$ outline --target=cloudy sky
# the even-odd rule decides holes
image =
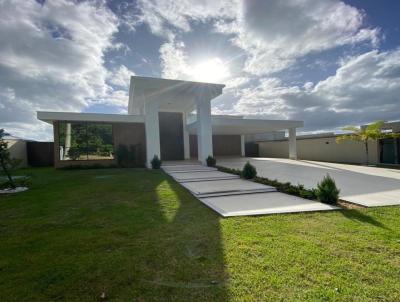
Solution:
[[[213,101],[213,112],[219,114],[237,114],[275,119],[297,119],[306,121],[304,131],[320,131],[333,130],[345,125],[365,123],[378,119],[400,120],[400,1],[390,0],[250,0],[244,1],[226,0],[148,0],[128,1],[0,0],[0,127],[17,136],[42,140],[51,139],[51,126],[36,120],[36,110],[118,113],[126,113],[127,108],[129,76],[134,75],[226,83],[224,94]]]

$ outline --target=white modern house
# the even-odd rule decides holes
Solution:
[[[297,159],[296,142],[296,129],[303,126],[303,121],[283,120],[248,119],[241,116],[217,116],[211,114],[211,101],[223,93],[224,85],[218,84],[144,77],[132,76],[130,81],[128,114],[112,114],[57,112],[37,111],[37,119],[53,124],[54,131],[55,166],[60,167],[72,165],[88,165],[94,163],[104,165],[116,163],[120,149],[130,150],[134,155],[136,164],[149,166],[152,158],[156,155],[163,160],[180,160],[197,158],[203,165],[208,155],[221,156],[229,155],[236,156],[245,156],[245,135],[288,130],[288,150],[289,158]]]

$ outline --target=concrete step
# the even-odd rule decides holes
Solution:
[[[230,196],[239,195],[243,195],[261,193],[269,193],[278,191],[274,188],[275,189],[270,189],[250,190],[234,191],[218,192],[214,193],[198,194],[199,195],[193,194],[193,195],[198,198],[215,197]]]
[[[270,214],[287,213],[322,211],[336,210],[340,209],[339,207],[301,198],[294,196],[285,194],[278,192],[270,192],[266,193],[260,193],[245,195],[224,196],[199,198],[200,201],[217,212],[224,217],[235,216],[260,215]]]
[[[192,182],[204,181],[213,180],[218,180],[237,179],[240,177],[239,176],[231,174],[218,171],[201,171],[195,172],[191,171],[189,172],[168,172],[168,174],[174,178],[177,181],[181,183]]]
[[[175,166],[192,165],[201,165],[201,162],[197,160],[178,160],[176,161],[164,161],[162,162],[162,166]]]
[[[191,193],[197,197],[225,196],[230,195],[248,194],[252,193],[269,192],[273,192],[277,190],[273,187],[253,182],[235,178],[236,179],[218,180],[212,180],[182,183],[183,186],[188,189]]]
[[[161,168],[167,173],[174,172],[178,173],[181,172],[194,172],[213,171],[217,171],[217,169],[216,168],[199,165],[173,165],[169,166],[165,166]]]

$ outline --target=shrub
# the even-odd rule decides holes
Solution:
[[[216,161],[215,157],[214,157],[210,155],[209,155],[206,160],[207,164],[207,166],[212,167],[214,167],[216,165]]]
[[[256,177],[257,173],[256,168],[248,162],[244,165],[244,166],[241,174],[243,178],[248,179],[252,179]]]
[[[241,174],[241,170],[237,169],[228,168],[221,166],[216,166],[216,167],[219,171],[228,173],[233,174],[240,176]]]
[[[306,189],[299,189],[298,194],[299,197],[307,199],[313,200],[317,199],[315,189],[308,190]]]
[[[157,155],[154,155],[153,160],[152,158],[151,163],[152,169],[160,169],[162,163],[160,159],[159,159]]]
[[[71,160],[78,160],[81,154],[81,152],[79,148],[75,147],[71,147],[68,151],[68,155]]]
[[[333,178],[331,178],[329,174],[327,174],[320,183],[318,183],[316,191],[316,195],[319,201],[323,202],[324,203],[333,204],[337,203],[339,196],[340,191],[336,186],[336,184]]]
[[[128,167],[133,166],[135,165],[136,157],[136,147],[131,145],[129,148],[125,145],[119,145],[116,152],[117,160],[119,166],[122,167]]]

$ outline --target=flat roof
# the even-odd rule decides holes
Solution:
[[[218,87],[223,88],[227,85],[207,82],[192,81],[173,79],[159,78],[155,77],[137,76],[130,76],[132,80],[139,85],[143,85],[144,87],[152,89],[154,88],[170,86],[177,86],[177,87],[186,85],[191,86],[189,85],[196,86],[214,86]]]
[[[104,122],[127,123],[144,123],[144,116],[140,115],[116,114],[89,113],[62,112],[37,111],[37,118],[42,121],[52,124],[54,120],[55,121],[70,121],[93,122]]]
[[[222,94],[222,89],[226,86],[223,84],[218,84],[201,82],[168,79],[136,76],[131,76],[129,92],[129,97],[128,112],[131,114],[142,114],[144,111],[146,101],[147,102],[155,100],[159,102],[159,107],[161,111],[168,111],[181,112],[185,111],[189,112],[195,109],[195,101],[196,97],[200,97],[204,99],[204,101],[209,101]]]
[[[288,129],[291,128],[297,128],[304,127],[304,121],[288,120],[273,120],[259,119],[229,118],[217,116],[212,116],[212,130],[213,134],[229,135],[242,134],[256,134]],[[193,122],[187,126],[187,128],[190,134],[197,134],[197,122]]]

